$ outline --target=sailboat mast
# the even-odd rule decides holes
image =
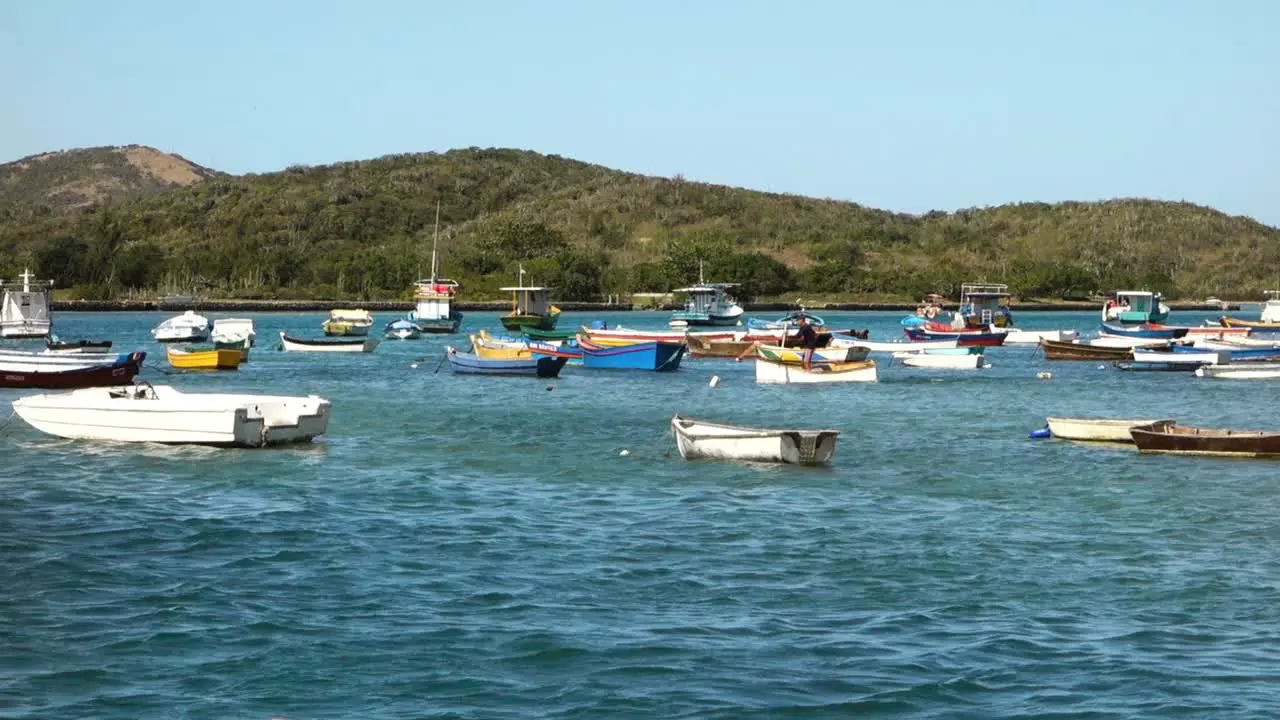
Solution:
[[[438,199],[435,216],[435,222],[433,234],[433,245],[431,265],[431,274],[430,278],[433,285],[435,284],[437,276],[437,256],[438,234],[440,210],[440,202]]]

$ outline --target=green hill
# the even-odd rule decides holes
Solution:
[[[0,255],[0,275],[11,275],[25,264],[90,298],[130,293],[199,292],[211,297],[350,298],[404,297],[411,282],[429,268],[434,215],[439,202],[441,270],[464,284],[468,299],[482,299],[515,279],[519,264],[530,273],[525,280],[555,286],[561,299],[591,299],[610,292],[663,291],[695,280],[702,260],[707,281],[741,281],[746,296],[913,299],[930,290],[953,294],[964,281],[1006,282],[1022,297],[1078,296],[1115,288],[1152,288],[1172,297],[1251,296],[1276,285],[1280,230],[1192,204],[1130,199],[1093,203],[1028,203],[917,216],[886,212],[851,203],[763,192],[634,174],[526,150],[476,149],[398,156],[244,176],[204,174],[194,183],[59,209],[38,199],[75,182],[73,177],[37,183],[0,167]]]

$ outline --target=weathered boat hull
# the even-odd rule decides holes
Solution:
[[[1129,432],[1131,428],[1165,421],[1149,419],[1101,419],[1048,417],[1046,421],[1052,436],[1061,439],[1090,442],[1111,442],[1132,444],[1133,440]]]
[[[1224,315],[1219,318],[1220,325],[1225,328],[1240,328],[1256,330],[1280,331],[1280,322],[1270,322],[1243,320]]]
[[[1085,343],[1061,342],[1046,340],[1041,340],[1040,345],[1046,360],[1081,361],[1099,361],[1122,360],[1129,358],[1131,354],[1131,347],[1110,347],[1098,346]]]
[[[561,369],[567,362],[567,357],[530,357],[523,359],[488,359],[473,354],[459,352],[453,348],[448,348],[446,352],[452,371],[459,374],[496,375],[505,376],[527,376],[543,378],[553,378],[558,376]]]
[[[524,328],[535,328],[541,330],[554,330],[560,316],[559,311],[543,315],[521,314],[509,314],[501,317],[501,323],[505,329],[514,332],[522,332]]]
[[[711,340],[691,334],[687,339],[689,354],[695,357],[713,357],[736,358],[749,356],[753,354],[758,343],[754,341],[738,340]]]
[[[870,360],[851,363],[825,363],[814,365],[809,371],[797,364],[773,362],[762,358],[757,358],[755,366],[756,382],[760,384],[802,384],[856,382],[877,382],[877,364]]]
[[[840,432],[835,430],[784,430],[762,429],[705,422],[676,415],[672,421],[672,429],[679,454],[686,460],[703,459],[812,465],[829,464],[834,454]]]
[[[464,318],[464,313],[457,311],[451,311],[449,316],[441,318],[431,318],[425,319],[417,318],[413,319],[421,333],[436,334],[452,334],[457,332]]]
[[[141,351],[130,354],[123,360],[91,366],[63,366],[62,368],[40,371],[28,369],[12,369],[0,370],[0,387],[7,388],[52,389],[77,389],[128,384],[138,373],[147,353]]]
[[[1135,427],[1129,431],[1140,453],[1146,453],[1269,458],[1280,458],[1280,432],[1270,432],[1209,429],[1181,426],[1172,421],[1163,421],[1152,424]]]
[[[589,369],[634,369],[664,372],[678,370],[681,360],[687,349],[685,343],[655,342],[646,342],[617,346],[601,346],[587,340],[579,340],[579,346],[583,354],[583,366]]]

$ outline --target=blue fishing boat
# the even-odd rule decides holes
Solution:
[[[583,365],[587,368],[634,369],[657,371],[673,371],[678,369],[681,360],[687,349],[687,344],[681,343],[656,341],[614,346],[601,346],[580,337],[578,343],[583,355]]]
[[[527,345],[530,354],[535,357],[562,357],[566,359],[568,364],[578,366],[583,364],[583,351],[577,344],[576,340],[571,339],[558,343],[529,341]]]
[[[1166,339],[1170,340],[1181,338],[1187,334],[1190,329],[1185,327],[1155,326],[1147,324],[1132,326],[1120,325],[1104,322],[1100,325],[1103,333],[1114,336],[1147,339]]]
[[[454,373],[465,374],[512,375],[552,378],[557,377],[561,369],[569,358],[561,357],[534,357],[523,359],[495,359],[483,358],[473,354],[460,352],[450,346],[447,350],[447,357]]]
[[[1280,360],[1280,347],[1270,347],[1227,349],[1215,346],[1212,351],[1227,353],[1231,362],[1246,360],[1258,361],[1263,360]],[[1171,347],[1172,352],[1185,354],[1206,352],[1206,348],[1189,345],[1175,345]]]

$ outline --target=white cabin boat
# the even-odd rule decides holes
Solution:
[[[1231,379],[1275,379],[1280,378],[1280,363],[1274,362],[1233,362],[1228,364],[1204,365],[1195,370],[1195,376],[1206,378]]]
[[[219,318],[214,320],[212,326],[211,337],[214,342],[229,344],[247,340],[248,346],[252,348],[256,343],[256,332],[254,320],[246,318]]]
[[[198,314],[191,310],[187,310],[182,314],[165,320],[152,330],[152,337],[159,342],[201,342],[209,339],[210,329],[210,321],[204,316]]]
[[[308,441],[326,432],[330,413],[330,402],[317,396],[300,397],[206,393],[185,393],[169,386],[141,383],[127,387],[82,389],[64,393],[35,395],[18,399],[12,403],[15,413],[38,431],[64,438],[86,440],[195,444],[254,447]]]
[[[979,369],[984,367],[985,356],[981,353],[971,353],[968,348],[959,348],[954,350],[938,350],[914,352],[909,351],[897,352],[892,355],[894,359],[909,367],[933,369]]]
[[[673,312],[669,324],[673,327],[706,326],[728,326],[740,324],[744,310],[729,293],[732,288],[737,287],[738,283],[705,283],[702,278],[702,264],[699,262],[699,283],[694,286],[676,289],[671,292],[687,294],[684,308]]]
[[[1262,306],[1259,321],[1265,323],[1280,323],[1280,291],[1274,290],[1265,291],[1269,297]]]
[[[786,363],[774,362],[758,357],[755,363],[756,382],[760,384],[796,384],[858,382],[877,382],[877,367],[875,362],[870,360],[848,363],[826,363],[815,365],[809,370],[805,370],[802,365]]]
[[[433,234],[433,242],[430,278],[418,280],[414,286],[415,309],[408,314],[407,319],[417,324],[419,331],[429,333],[450,334],[456,332],[463,319],[463,313],[453,308],[452,303],[460,288],[460,284],[454,280],[437,277],[438,263],[438,234],[440,207],[438,202],[436,210],[435,227]]]
[[[1132,427],[1161,422],[1172,422],[1167,420],[1149,419],[1100,419],[1047,417],[1046,421],[1051,435],[1057,438],[1078,441],[1132,443],[1133,441],[1129,432]]]
[[[49,293],[53,282],[36,280],[27,268],[21,275],[21,283],[6,283],[0,280],[0,338],[13,339],[36,338],[48,337],[52,327],[52,318],[49,300]]]
[[[1101,315],[1104,323],[1109,322],[1127,324],[1164,323],[1171,309],[1163,302],[1161,294],[1148,291],[1115,291],[1104,305]]]
[[[284,351],[303,352],[334,352],[363,353],[371,352],[379,345],[379,340],[373,337],[355,338],[336,338],[314,339],[291,337],[281,330],[280,335],[281,347]]]
[[[762,429],[706,422],[676,415],[672,421],[672,429],[679,454],[686,460],[705,459],[814,465],[828,463],[833,456],[839,434],[838,430],[796,430]]]

